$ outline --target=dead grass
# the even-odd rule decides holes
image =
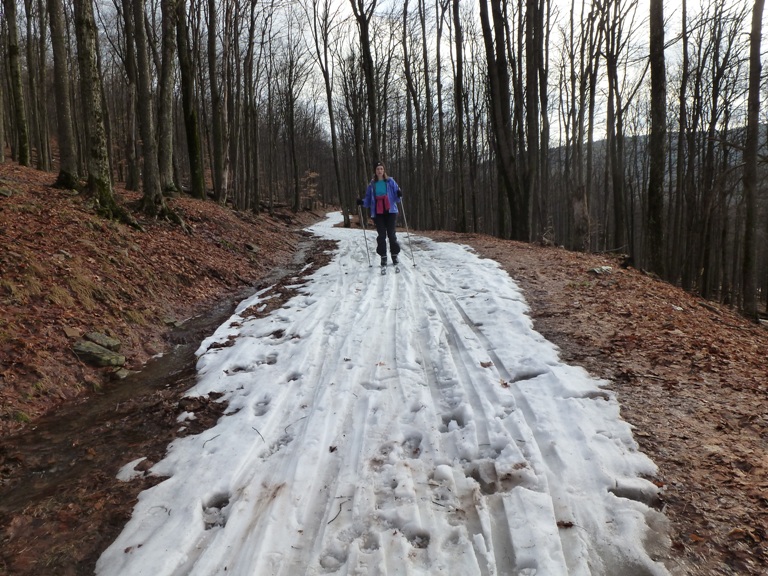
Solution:
[[[57,284],[53,284],[49,289],[47,295],[49,301],[53,304],[62,308],[68,309],[74,307],[75,303],[75,299],[72,296],[69,290]]]

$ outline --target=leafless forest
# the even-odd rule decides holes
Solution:
[[[569,249],[627,254],[627,263],[654,273],[697,294],[730,304],[755,318],[768,307],[768,194],[765,183],[768,131],[765,78],[761,73],[763,0],[750,3],[731,0],[663,1],[437,0],[2,0],[0,43],[0,158],[48,171],[59,186],[85,188],[102,214],[137,226],[132,209],[184,223],[166,200],[179,192],[257,212],[285,203],[297,211],[320,202],[340,204],[349,216],[379,159],[402,187],[410,227],[487,233],[507,238],[561,245]],[[127,209],[114,198],[115,181],[142,192],[141,204]]]

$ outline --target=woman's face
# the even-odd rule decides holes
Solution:
[[[384,175],[385,170],[383,166],[380,165],[376,167],[375,172],[378,179],[382,179]]]

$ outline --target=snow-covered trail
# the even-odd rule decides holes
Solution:
[[[646,575],[667,573],[652,557],[666,545],[662,516],[647,505],[656,497],[656,486],[642,478],[655,474],[655,465],[639,451],[611,393],[582,369],[562,364],[554,347],[533,330],[521,292],[496,262],[477,258],[468,248],[412,236],[417,266],[413,267],[404,233],[401,273],[380,276],[378,266],[368,267],[362,231],[332,227],[342,218],[337,213],[311,231],[339,242],[331,264],[317,271],[290,302],[263,319],[245,319],[239,313],[262,302],[259,294],[242,303],[234,317],[200,346],[199,379],[190,396],[222,391],[229,410],[212,430],[174,441],[167,456],[151,472],[169,478],[142,493],[128,525],[97,563],[98,575],[270,575],[333,574],[378,575]],[[231,347],[211,347],[233,338]]]

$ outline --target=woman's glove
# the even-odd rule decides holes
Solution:
[[[402,192],[399,188],[397,192],[397,197],[400,198],[402,197]]]
[[[363,206],[363,200],[361,199],[357,199],[356,202],[357,205],[359,206]]]

